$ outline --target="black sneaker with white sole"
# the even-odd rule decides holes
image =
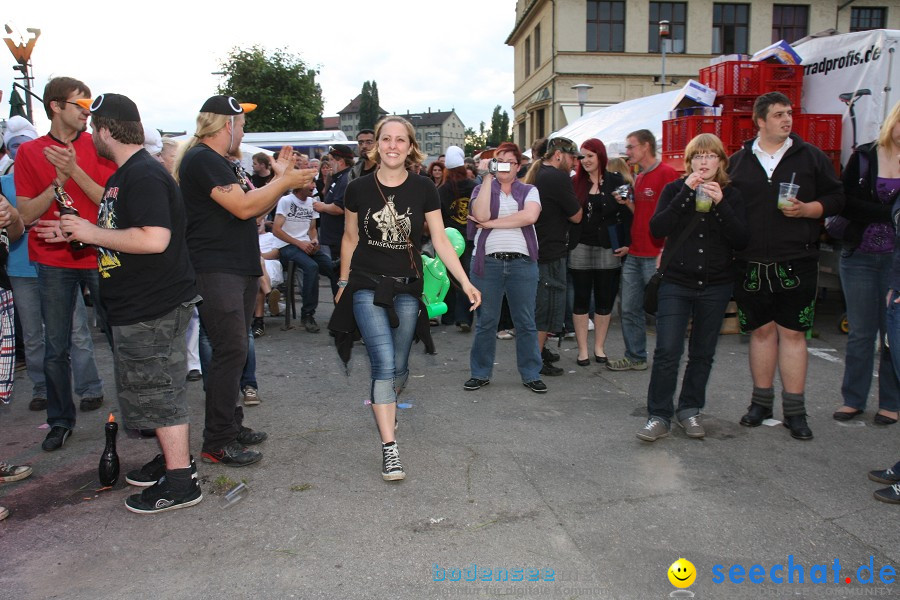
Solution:
[[[127,509],[132,512],[142,514],[151,514],[188,507],[199,503],[203,498],[201,490],[197,480],[192,478],[187,492],[179,493],[170,488],[168,481],[164,476],[160,480],[140,493],[129,496],[125,502]]]
[[[385,481],[390,481],[403,480],[405,477],[405,472],[399,458],[399,452],[396,442],[382,445],[383,463],[382,476]]]
[[[472,377],[464,383],[464,389],[468,391],[472,391],[477,390],[489,384],[490,380]]]
[[[128,484],[140,487],[148,487],[154,485],[165,475],[166,469],[166,464],[164,456],[159,453],[156,457],[138,469],[127,472],[125,479]],[[190,459],[191,478],[196,480],[198,476],[196,463],[192,455]]]

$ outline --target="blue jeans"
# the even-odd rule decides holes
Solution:
[[[309,255],[292,244],[280,248],[280,259],[283,265],[287,270],[291,261],[296,263],[302,274],[302,296],[301,317],[310,317],[314,315],[319,299],[319,274],[327,276],[331,283],[333,295],[337,294],[337,283],[331,257],[321,249],[317,250],[313,255]]]
[[[633,361],[646,361],[647,357],[646,344],[646,314],[643,308],[644,290],[647,283],[656,271],[656,257],[636,257],[628,254],[623,264],[621,279],[622,327],[625,349],[625,357]]]
[[[733,284],[729,283],[709,286],[701,291],[663,280],[659,289],[658,311],[656,317],[657,341],[655,350],[647,401],[648,412],[651,417],[659,417],[669,424],[674,413],[679,421],[697,415],[705,405],[707,384],[712,365],[725,310],[732,294]],[[673,411],[673,402],[680,362],[684,349],[684,338],[690,318],[693,318],[689,344],[688,362],[685,371],[677,411]]]
[[[407,294],[399,294],[394,297],[394,308],[399,320],[399,325],[395,329],[390,327],[387,309],[374,305],[374,291],[362,289],[355,292],[353,296],[353,310],[355,319],[366,348],[370,361],[372,383],[370,393],[370,399],[373,404],[388,404],[396,402],[397,395],[405,386],[409,375],[408,360],[415,332],[419,309],[419,299]]]
[[[240,390],[247,386],[258,389],[258,385],[256,377],[255,341],[251,329],[248,334],[248,352],[240,380]],[[212,358],[212,346],[210,342],[209,337],[201,322],[199,328],[199,344],[198,342],[200,368],[203,380],[204,390],[206,389],[207,375]]]
[[[44,324],[44,372],[47,388],[47,423],[51,426],[75,427],[76,416],[72,393],[70,353],[73,318],[77,302],[77,297],[81,292],[80,283],[86,284],[91,292],[99,326],[106,335],[111,349],[114,345],[107,325],[99,289],[99,272],[95,269],[78,269],[55,267],[38,264],[38,281],[41,291],[41,313]]]
[[[844,405],[861,410],[865,408],[871,385],[876,341],[880,331],[883,337],[886,333],[886,312],[885,299],[891,274],[892,253],[870,254],[857,251],[848,256],[842,255],[840,261],[840,273],[850,331],[846,347],[845,368],[841,391]],[[888,349],[881,349],[879,363],[879,409],[896,412],[900,407],[900,384],[891,364],[891,357]]]
[[[471,270],[471,282],[482,294],[482,303],[477,310],[475,334],[470,354],[471,377],[479,379],[491,379],[496,349],[496,334],[504,293],[507,298],[512,320],[516,330],[515,338],[517,367],[523,383],[539,380],[542,363],[538,346],[535,322],[535,305],[538,281],[538,264],[527,259],[500,260],[486,255],[483,275],[479,276]]]
[[[13,287],[15,308],[21,325],[28,375],[33,387],[32,398],[46,398],[47,394],[46,380],[43,367],[44,357],[43,323],[40,310],[40,291],[37,277],[9,277]],[[103,397],[102,382],[93,355],[93,343],[88,321],[88,314],[82,295],[78,293],[72,323],[70,352],[75,393],[81,397]]]

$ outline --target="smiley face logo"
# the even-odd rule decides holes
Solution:
[[[678,558],[669,568],[667,573],[670,583],[677,588],[686,588],[692,585],[696,578],[697,571],[693,564],[689,561],[683,558]]]

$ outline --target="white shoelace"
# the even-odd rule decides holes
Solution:
[[[698,416],[693,416],[689,417],[685,420],[687,421],[689,426],[696,427],[700,427],[700,424]]]
[[[384,472],[389,473],[404,470],[400,462],[398,449],[396,444],[392,446],[383,447],[384,467]]]

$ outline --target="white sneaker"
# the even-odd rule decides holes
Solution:
[[[504,340],[512,340],[515,336],[514,330],[502,330],[496,333],[497,339]]]

